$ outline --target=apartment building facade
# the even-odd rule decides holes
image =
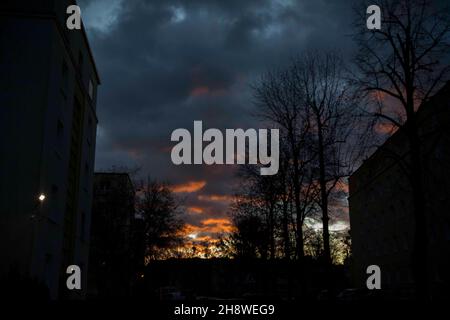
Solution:
[[[76,2],[67,0],[14,1],[6,0],[0,4],[0,128],[1,135],[0,179],[0,251],[1,257],[0,276],[4,279],[10,278],[12,273],[23,279],[33,279],[47,286],[51,298],[81,297],[85,295],[89,242],[89,236],[97,122],[96,109],[97,87],[100,83],[93,56],[84,30],[67,30],[66,25],[66,7]],[[66,287],[66,268],[73,264],[80,266],[82,273],[82,289],[70,293]]]
[[[369,265],[378,265],[381,270],[381,284],[384,289],[414,288],[414,278],[412,266],[412,257],[414,249],[414,238],[415,222],[413,212],[413,198],[408,167],[409,160],[408,141],[403,131],[399,130],[374,152],[349,179],[349,202],[352,243],[353,273],[355,286],[364,287],[367,277],[366,270]],[[426,257],[428,273],[427,277],[434,294],[442,294],[442,289],[450,285],[450,277],[448,273],[450,269],[450,140],[450,83],[447,83],[441,90],[417,111],[417,117],[420,128],[419,132],[423,153],[421,157],[424,171],[423,175],[427,222],[419,221],[426,224],[428,239],[428,252]]]

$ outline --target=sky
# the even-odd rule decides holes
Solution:
[[[204,128],[257,128],[262,126],[256,117],[251,86],[264,72],[286,66],[291,58],[309,49],[319,50],[336,49],[346,57],[351,55],[353,48],[351,36],[352,6],[350,1],[314,0],[246,0],[198,0],[182,1],[160,0],[78,0],[83,19],[102,83],[98,90],[97,106],[98,124],[96,162],[96,171],[102,171],[117,167],[140,168],[137,178],[147,176],[172,183],[172,189],[182,200],[187,209],[184,218],[191,238],[203,240],[231,230],[228,214],[228,207],[237,182],[235,165],[173,165],[170,156],[171,149],[176,143],[170,140],[171,132],[178,128],[185,128],[192,132],[194,120],[202,120]],[[335,228],[346,227],[345,207],[340,221],[335,221]]]

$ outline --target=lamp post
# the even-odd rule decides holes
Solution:
[[[32,219],[36,218],[39,214],[40,205],[41,206],[42,206],[46,198],[46,195],[43,193],[41,193],[37,198],[38,201],[37,202],[34,207],[31,211],[31,219]]]
[[[39,222],[41,217],[40,213],[40,209],[42,206],[46,198],[46,196],[44,193],[40,193],[38,197],[35,205],[31,211],[30,220],[31,218],[31,227],[30,248],[30,260],[33,261],[35,252],[34,251],[34,247],[36,239],[35,238],[37,234],[37,222]]]

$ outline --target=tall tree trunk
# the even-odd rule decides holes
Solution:
[[[301,207],[300,194],[300,183],[299,160],[295,143],[296,140],[294,136],[294,132],[291,126],[288,131],[291,147],[293,157],[294,175],[293,179],[294,193],[294,198],[296,213],[296,258],[301,261],[304,257],[304,247],[303,230],[302,228],[303,224],[303,220]]]
[[[322,130],[323,130],[319,113],[317,116],[318,130],[318,145],[319,167],[319,179],[321,198],[322,219],[323,225],[323,243],[324,249],[323,256],[326,262],[327,263],[331,263],[331,257],[329,229],[328,204],[328,198],[326,182],[325,169],[324,149],[323,134]]]
[[[294,198],[296,213],[296,255],[297,259],[302,260],[304,256],[304,247],[303,232],[302,228],[303,224],[301,208],[300,195],[299,173],[298,164],[298,160],[297,156],[294,156],[294,179],[293,183],[294,187]]]
[[[290,259],[290,246],[289,231],[288,224],[289,226],[288,207],[288,199],[283,199],[283,223],[283,233],[284,251],[284,255],[285,259]]]
[[[271,201],[269,209],[269,227],[270,247],[269,246],[270,253],[270,259],[274,259],[275,257],[275,241],[274,230],[275,232],[274,223],[274,204],[272,200]]]

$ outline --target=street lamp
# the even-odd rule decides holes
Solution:
[[[37,198],[38,201],[34,200],[35,204],[30,216],[31,220],[31,235],[30,239],[31,243],[30,246],[32,254],[33,255],[35,244],[36,239],[35,238],[37,235],[37,222],[39,222],[42,217],[39,212],[46,198],[46,196],[44,193],[40,193],[38,197]]]
[[[37,201],[35,203],[34,208],[30,211],[31,215],[31,218],[34,219],[39,216],[39,211],[43,204],[46,198],[46,195],[43,193],[42,193],[37,197]]]

